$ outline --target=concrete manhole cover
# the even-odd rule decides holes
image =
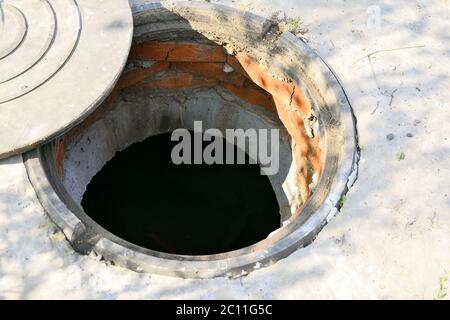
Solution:
[[[8,119],[0,129],[0,158],[26,150],[66,130],[81,120],[101,102],[103,96],[109,92],[123,68],[131,41],[132,20],[128,2],[124,0],[99,1],[77,0],[7,0],[0,3],[0,119]]]
[[[133,44],[126,69],[112,92],[98,109],[78,125],[59,138],[23,156],[30,180],[50,217],[62,230],[75,249],[82,253],[94,252],[107,260],[140,272],[149,272],[173,276],[206,278],[223,275],[238,276],[271,264],[310,243],[330,218],[337,212],[339,201],[355,180],[357,158],[355,121],[345,93],[331,70],[305,43],[289,33],[282,33],[275,23],[249,13],[211,4],[190,2],[167,5],[142,2],[133,8],[134,28]],[[182,128],[193,131],[196,121],[201,121],[206,128],[259,128],[280,130],[280,169],[269,178],[280,209],[278,228],[263,239],[234,250],[204,255],[177,254],[163,249],[158,251],[122,236],[83,210],[82,201],[89,183],[116,154],[141,141]],[[163,201],[180,201],[175,193],[167,196]],[[150,193],[142,202],[153,200]]]

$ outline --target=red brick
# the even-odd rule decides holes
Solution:
[[[163,77],[159,79],[153,79],[150,81],[142,83],[141,86],[146,89],[174,89],[189,88],[208,87],[213,86],[218,84],[218,81],[213,79],[207,79],[193,75],[194,74],[179,72],[181,73],[169,73]]]
[[[226,56],[222,47],[218,46],[204,44],[192,43],[162,42],[156,41],[152,41],[134,45],[131,50],[130,55],[131,58],[140,59],[144,59],[162,61],[172,61],[195,62],[226,62]]]
[[[272,99],[270,95],[261,91],[262,90],[257,90],[248,86],[237,86],[227,83],[222,83],[223,88],[224,87],[242,99],[252,104],[261,106],[271,111],[275,111],[275,108]]]
[[[234,72],[240,73],[240,74],[249,79],[250,79],[250,77],[240,63],[236,58],[235,56],[227,55],[227,61],[226,59],[227,64],[231,66],[234,70]]]
[[[303,115],[289,107],[282,101],[276,98],[274,98],[276,109],[279,117],[289,134],[291,135],[297,146],[293,152],[295,156],[296,163],[300,171],[305,170],[304,175],[307,179],[307,184],[311,183],[312,179],[308,170],[308,163],[311,163],[313,169],[321,176],[322,164],[322,156],[320,148],[320,140],[318,136],[311,138],[305,133]]]
[[[65,144],[63,140],[61,139],[59,139],[56,145],[55,155],[54,157],[55,167],[58,175],[61,176],[62,174],[63,167],[65,154]]]
[[[249,56],[243,54],[239,54],[235,57],[239,62],[251,80],[259,86],[271,94],[283,103],[291,106],[292,108],[297,109],[304,114],[309,114],[310,110],[310,106],[308,101],[302,91],[293,84],[279,80],[267,74],[267,70],[265,70],[255,63]]]
[[[170,64],[174,69],[185,72],[193,74],[209,79],[233,84],[239,86],[243,84],[246,79],[245,77],[238,73],[233,72],[227,73],[223,72],[224,64],[222,63],[215,63],[193,62],[174,62]]]
[[[157,74],[168,67],[170,63],[164,62],[157,62],[151,66],[147,68],[142,68],[136,69],[129,71],[122,75],[117,84],[115,89],[123,89],[137,84],[144,80],[148,76]]]

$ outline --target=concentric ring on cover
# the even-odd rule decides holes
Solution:
[[[2,38],[0,40],[0,59],[5,57],[15,50],[21,43],[25,37],[26,31],[27,26],[25,18],[21,12],[15,7],[5,3],[4,4],[0,3],[0,34],[2,34]],[[8,32],[4,31],[5,26],[8,26]]]
[[[21,43],[12,54],[10,54],[0,60],[0,84],[8,80],[18,76],[38,62],[49,48],[56,32],[56,21],[54,12],[48,1],[36,1],[22,0],[20,1],[10,1],[15,5],[10,5],[5,8],[12,7],[26,20],[26,34]],[[7,36],[10,32],[10,26],[5,24],[3,32]],[[0,103],[4,100],[0,92]],[[6,1],[6,5],[10,4]]]
[[[59,21],[57,27],[58,32],[52,32],[48,37],[52,36],[51,43],[45,53],[44,57],[35,63],[23,74],[20,69],[17,75],[10,75],[9,79],[0,84],[0,103],[16,98],[34,89],[52,77],[61,67],[66,61],[74,49],[78,41],[81,27],[80,14],[74,0],[62,0],[54,2],[51,9],[55,16],[64,17],[64,21]],[[20,50],[29,42],[27,38],[18,50],[10,56],[13,61],[17,60],[17,55],[22,53],[22,59],[25,54]],[[2,75],[7,74],[8,68],[1,70],[5,66],[0,59],[0,82],[2,82]],[[9,68],[11,71],[16,68]],[[41,24],[46,23],[41,20]]]
[[[113,87],[125,64],[131,43],[132,31],[132,16],[127,0],[92,1],[88,0],[2,0],[0,5],[0,158],[29,149],[69,129],[84,118],[100,103]]]

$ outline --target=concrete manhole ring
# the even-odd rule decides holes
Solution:
[[[340,200],[356,179],[358,156],[356,126],[350,105],[343,89],[330,68],[302,41],[289,33],[280,33],[275,23],[249,13],[207,3],[185,2],[166,4],[141,2],[133,8],[134,27],[134,42],[127,67],[116,87],[102,105],[82,123],[59,138],[23,155],[29,177],[40,201],[52,220],[63,232],[76,250],[83,253],[94,252],[108,260],[136,271],[182,277],[205,278],[220,276],[238,276],[269,265],[287,256],[299,248],[308,245],[338,209]],[[288,196],[288,213],[280,213],[282,226],[267,238],[246,248],[212,255],[196,256],[169,254],[140,247],[118,237],[103,228],[86,215],[80,205],[80,198],[89,180],[118,151],[149,136],[173,130],[198,117],[212,127],[222,125],[243,126],[247,123],[270,127],[282,127],[287,134],[282,148],[288,148],[291,161],[285,166],[285,176],[273,178],[272,185],[280,190],[284,177],[297,191]],[[214,89],[215,103],[230,107],[209,111],[207,120],[203,107],[183,101],[169,102],[164,110],[158,107],[174,92],[195,89],[196,99],[201,99],[203,91],[197,88]],[[207,64],[207,72],[203,71],[202,64]]]

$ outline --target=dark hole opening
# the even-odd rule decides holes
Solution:
[[[171,159],[171,150],[179,142],[172,142],[170,133],[151,137],[142,142],[136,143],[119,153],[96,174],[88,185],[82,200],[82,206],[87,214],[104,228],[123,239],[143,247],[167,253],[193,255],[216,254],[246,247],[266,238],[268,234],[280,227],[279,206],[268,177],[260,174],[260,167],[256,164],[248,164],[248,154],[245,164],[218,164],[174,165]],[[238,149],[234,145],[235,155]]]

